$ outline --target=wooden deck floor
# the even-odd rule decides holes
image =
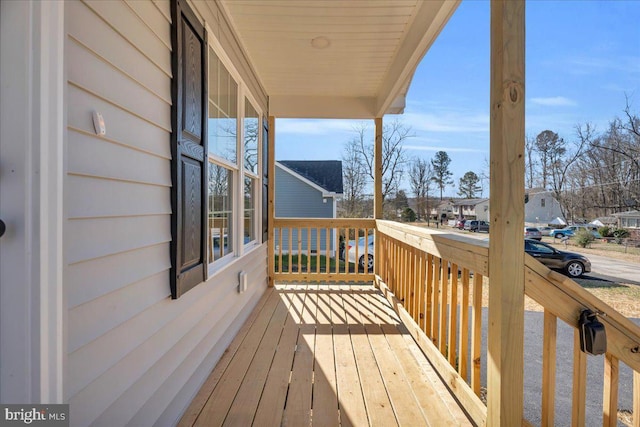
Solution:
[[[180,426],[218,426],[223,425],[254,426],[339,426],[414,426],[471,425],[448,392],[388,303],[376,288],[370,285],[333,285],[301,284],[297,285],[281,285],[269,289],[205,383],[180,422]]]

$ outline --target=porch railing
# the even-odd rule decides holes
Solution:
[[[276,218],[274,222],[274,238],[269,249],[274,267],[272,273],[275,281],[374,281],[392,303],[424,352],[475,423],[485,425],[487,409],[482,399],[482,390],[480,381],[481,361],[487,357],[486,348],[482,346],[482,294],[490,290],[488,242],[450,233],[445,233],[388,221],[364,219],[290,219]],[[604,360],[602,425],[617,425],[620,361],[633,370],[633,390],[623,390],[633,394],[633,427],[640,427],[640,328],[570,279],[545,267],[531,257],[525,256],[525,294],[544,308],[541,407],[542,426],[555,426],[556,370],[567,369],[572,379],[572,425],[585,425],[587,355],[581,352],[578,343],[578,317],[582,310],[589,309],[599,314],[600,321],[605,324],[608,345]],[[379,270],[377,275],[349,261],[347,246],[371,234],[376,229],[379,240]],[[574,329],[573,363],[556,360],[558,318]],[[340,259],[340,241],[345,243],[344,260]],[[365,255],[358,249],[355,259]]]
[[[474,421],[480,426],[486,422],[486,408],[480,398],[480,362],[487,352],[480,346],[482,287],[491,285],[488,276],[488,243],[462,236],[435,232],[394,222],[377,221],[377,229],[381,238],[381,270],[376,282],[396,308],[427,356]],[[629,366],[633,372],[633,390],[624,390],[633,394],[633,426],[640,426],[640,328],[572,280],[545,267],[532,257],[525,256],[525,294],[544,308],[542,372],[542,426],[555,426],[556,369],[566,369],[572,372],[572,425],[584,426],[586,422],[587,355],[579,350],[578,315],[586,308],[599,314],[599,319],[605,326],[607,337],[607,351],[604,357],[603,400],[603,426],[617,426],[620,361]],[[556,339],[558,318],[574,329],[573,364],[556,360]]]
[[[375,219],[328,219],[274,218],[274,237],[270,250],[274,267],[273,276],[276,281],[372,281],[374,277],[373,270],[359,265],[360,260],[367,260],[373,253],[366,244],[362,248],[355,242],[366,241],[372,238],[375,228]],[[349,251],[355,262],[349,263]],[[350,251],[349,246],[355,246]]]
[[[476,424],[483,425],[486,419],[486,407],[480,398],[481,392],[480,376],[482,352],[481,343],[482,321],[482,286],[484,278],[488,276],[488,248],[484,245],[474,245],[470,239],[449,234],[431,232],[425,229],[387,221],[378,221],[377,226],[381,238],[380,273],[376,280],[378,286],[387,296],[435,368]]]

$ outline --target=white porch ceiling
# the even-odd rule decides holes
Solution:
[[[315,118],[373,118],[388,114],[403,113],[404,99],[416,67],[458,5],[460,0],[220,0],[234,30],[269,97],[270,114],[278,117]]]

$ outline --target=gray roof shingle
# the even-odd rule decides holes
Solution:
[[[297,160],[281,160],[277,162],[288,168],[324,189],[328,192],[333,192],[339,194],[343,193],[342,163],[338,160],[315,161]]]

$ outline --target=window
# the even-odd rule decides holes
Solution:
[[[546,203],[544,198],[542,198],[541,201],[541,207],[545,207],[545,205]]]
[[[233,249],[233,171],[229,169],[211,162],[209,168],[209,213],[210,241],[209,260],[210,263],[223,257],[231,253]]]
[[[209,119],[208,123],[209,153],[216,157],[224,159],[233,164],[237,164],[237,121],[238,113],[237,109],[238,85],[213,50],[210,47],[209,64]]]
[[[244,158],[244,242],[245,244],[255,241],[257,236],[256,228],[256,208],[259,178],[259,135],[260,131],[259,124],[259,116],[255,108],[245,96],[244,101],[243,136],[244,140],[243,148]]]
[[[256,176],[258,175],[258,135],[260,130],[259,127],[259,117],[256,110],[247,98],[245,98],[244,130],[244,169],[249,173]]]
[[[209,157],[208,189],[209,263],[215,263],[223,258],[241,255],[246,245],[256,243],[258,239],[258,225],[257,221],[260,210],[259,204],[261,187],[259,174],[260,162],[261,117],[259,112],[235,70],[220,49],[216,40],[210,42],[208,81],[209,85],[208,120],[207,124]]]
[[[234,185],[235,177],[238,173],[237,162],[237,123],[238,111],[237,107],[238,85],[212,48],[209,48],[209,75],[208,129],[209,165],[208,187],[209,201],[208,221],[209,229],[209,259],[210,263],[232,253],[233,249],[235,226],[233,209],[234,203]]]
[[[258,180],[246,175],[244,183],[244,243],[246,244],[255,241],[256,237],[256,202],[257,184]]]

